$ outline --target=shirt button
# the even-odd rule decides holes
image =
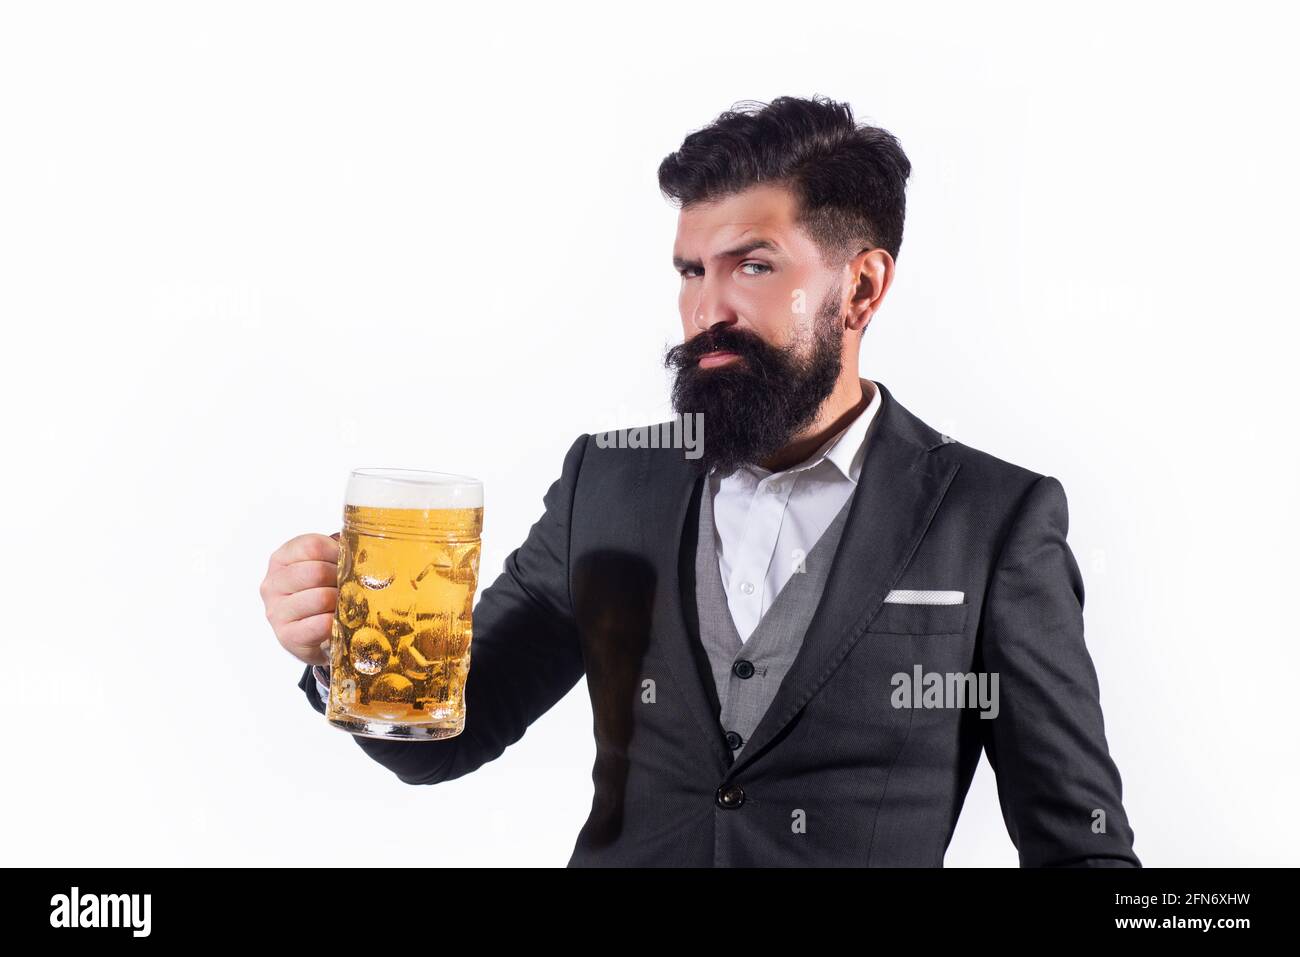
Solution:
[[[747,660],[742,659],[734,663],[732,670],[734,674],[743,679],[749,679],[754,673],[755,669],[753,663]]]
[[[743,582],[740,586],[741,592],[746,595],[752,595],[755,589],[753,584],[749,582]]]

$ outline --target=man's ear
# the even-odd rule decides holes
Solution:
[[[848,314],[846,320],[846,327],[851,330],[860,333],[864,333],[868,325],[873,314],[869,308],[861,308],[856,304],[851,302]]]
[[[892,256],[883,248],[872,248],[860,251],[849,264],[851,291],[848,304],[847,327],[859,332],[864,332],[874,314],[880,307],[893,278],[894,264]]]

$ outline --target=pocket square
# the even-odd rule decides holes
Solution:
[[[891,590],[883,600],[888,603],[931,605],[958,605],[964,602],[964,592],[947,590]]]

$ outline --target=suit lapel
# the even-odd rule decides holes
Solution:
[[[818,691],[857,642],[910,561],[958,468],[957,464],[939,464],[927,451],[942,442],[938,434],[897,404],[886,388],[878,383],[883,401],[867,449],[845,527],[821,598],[798,653],[770,705],[737,760],[727,771],[730,778],[756,759]]]
[[[655,589],[654,618],[672,676],[690,714],[705,737],[720,774],[729,778],[752,762],[810,700],[853,647],[910,561],[959,466],[938,463],[927,453],[942,442],[938,434],[897,403],[884,385],[878,382],[883,401],[868,438],[862,470],[824,591],[798,653],[766,712],[735,763],[718,720],[718,702],[710,668],[698,638],[689,623],[682,593],[684,565],[694,562],[694,548],[683,550],[683,543],[695,543],[695,529],[686,527],[704,483],[679,450],[649,450],[641,476],[643,506],[640,510],[642,545],[654,564],[660,583]]]
[[[696,507],[703,490],[703,478],[684,457],[682,450],[655,450],[646,455],[642,479],[641,533],[643,550],[650,556],[659,578],[654,600],[655,629],[664,650],[671,676],[694,722],[699,726],[721,777],[732,756],[718,719],[719,705],[709,663],[691,624],[695,619],[695,608],[686,608],[682,591],[683,580],[694,582],[693,568],[698,515]]]

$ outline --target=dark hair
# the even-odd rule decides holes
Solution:
[[[684,208],[696,203],[713,201],[761,183],[789,188],[800,202],[798,222],[817,244],[827,265],[840,265],[864,249],[881,247],[897,260],[901,244],[905,213],[905,184],[912,167],[895,136],[880,128],[855,123],[850,105],[819,96],[808,99],[782,96],[765,105],[752,100],[737,103],[706,127],[689,134],[679,149],[662,160],[657,173],[661,192]]]

